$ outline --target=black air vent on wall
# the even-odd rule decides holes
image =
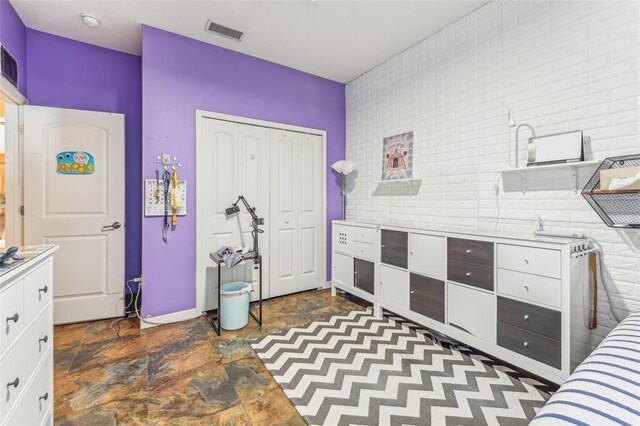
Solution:
[[[241,31],[227,27],[223,25],[213,22],[209,20],[206,26],[205,31],[221,36],[238,41],[241,41],[245,33]]]
[[[18,69],[16,60],[9,52],[5,47],[0,45],[0,58],[2,74],[7,80],[17,88],[18,86]]]

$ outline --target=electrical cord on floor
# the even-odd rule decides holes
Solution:
[[[619,317],[614,308],[612,304],[609,289],[607,283],[604,279],[603,270],[603,261],[604,253],[602,247],[599,242],[591,238],[586,238],[594,247],[597,253],[598,261],[598,266],[597,268],[600,281],[602,283],[606,293],[610,311],[615,320],[619,323],[624,319]]]

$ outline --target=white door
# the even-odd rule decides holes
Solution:
[[[325,187],[323,180],[323,160],[322,139],[320,135],[298,134],[299,179],[298,194],[299,199],[298,210],[298,226],[299,252],[298,256],[300,277],[297,291],[313,289],[322,286],[326,281],[325,256],[323,240],[325,239],[323,221],[323,195]]]
[[[324,242],[324,207],[323,196],[325,188],[323,176],[323,148],[321,136],[275,129],[271,131],[271,152],[272,156],[271,179],[271,253],[273,261],[271,270],[270,293],[271,297],[321,287],[326,281]]]
[[[197,184],[198,222],[199,266],[199,282],[204,284],[201,289],[204,302],[203,310],[217,309],[217,269],[209,257],[209,253],[217,250],[223,246],[248,246],[252,250],[251,217],[244,205],[239,202],[240,214],[230,218],[225,217],[225,209],[237,201],[239,195],[243,195],[259,216],[265,218],[265,223],[269,224],[269,130],[266,128],[207,118],[203,118],[200,127],[201,131],[198,156],[198,180]],[[234,281],[251,282],[255,291],[252,297],[258,298],[258,271],[254,270],[252,262],[246,262],[229,270],[222,268],[222,283]],[[263,226],[264,233],[259,234],[259,247],[263,257],[263,298],[269,298],[269,239],[268,226]]]
[[[299,155],[298,133],[290,131],[271,129],[271,145],[273,166],[271,170],[271,190],[272,194],[271,211],[271,250],[273,261],[271,270],[270,291],[271,297],[297,292],[299,275],[298,266],[298,261],[300,251],[298,233],[298,210],[300,181],[298,177],[300,165],[297,160]]]
[[[123,315],[124,262],[125,241],[124,222],[125,195],[124,115],[108,113],[29,106],[24,106],[24,241],[26,245],[41,244],[60,244],[60,249],[54,257],[54,321],[58,324],[114,317]]]

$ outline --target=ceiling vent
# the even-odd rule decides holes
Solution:
[[[234,29],[228,27],[211,21],[210,19],[205,27],[205,31],[227,38],[237,41],[241,41],[245,33],[241,31]]]

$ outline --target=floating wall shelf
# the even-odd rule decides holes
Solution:
[[[409,179],[404,179],[384,180],[378,181],[378,186],[388,186],[388,195],[392,195],[392,188],[408,188],[408,195],[414,195],[414,188],[416,193],[422,182],[423,178],[407,178]],[[399,195],[398,193],[394,195]]]
[[[522,184],[522,190],[523,194],[526,194],[527,186],[527,175],[534,172],[539,172],[559,170],[566,170],[570,172],[573,180],[573,189],[576,194],[578,190],[578,169],[587,168],[591,168],[595,170],[600,164],[602,160],[591,160],[587,161],[567,163],[562,163],[546,165],[526,167],[519,168],[513,167],[509,167],[505,168],[500,171],[503,174],[517,174],[520,176]]]

